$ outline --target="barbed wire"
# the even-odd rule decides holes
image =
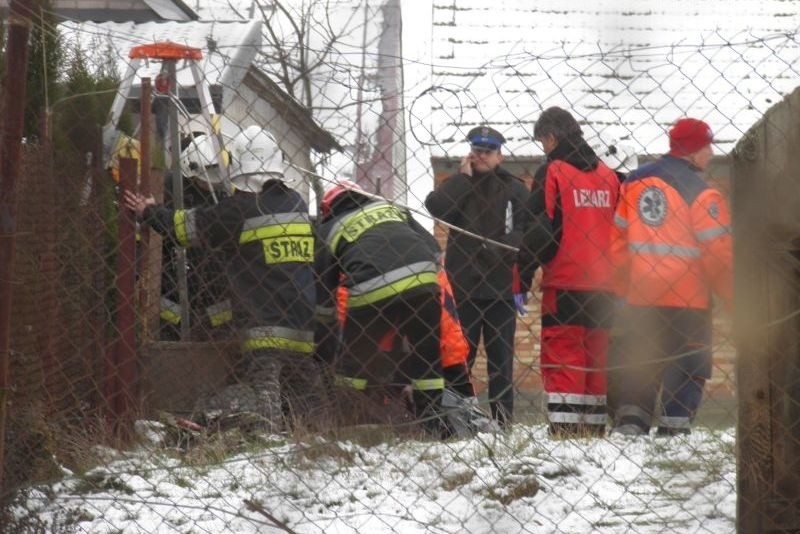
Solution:
[[[115,324],[117,300],[147,301],[142,295],[114,295],[115,265],[122,254],[117,236],[117,186],[103,170],[74,162],[70,136],[61,131],[52,173],[30,166],[20,205],[26,221],[19,227],[21,278],[15,281],[15,344],[12,368],[15,413],[23,420],[6,437],[14,454],[8,464],[43,484],[37,487],[21,477],[26,504],[55,530],[58,513],[75,512],[64,528],[147,528],[119,517],[160,516],[162,527],[210,532],[238,528],[296,531],[413,529],[438,532],[475,531],[648,530],[655,524],[674,529],[724,531],[736,524],[735,508],[717,495],[736,495],[735,422],[738,387],[734,378],[730,316],[714,308],[713,367],[696,433],[679,440],[561,439],[548,435],[548,395],[542,376],[552,369],[594,373],[590,366],[541,362],[541,301],[531,300],[528,317],[517,320],[514,386],[520,420],[507,432],[444,442],[416,441],[416,424],[436,420],[432,415],[413,420],[383,414],[364,427],[343,425],[328,433],[296,426],[274,437],[205,428],[195,436],[166,422],[162,434],[183,436],[157,445],[136,444],[153,462],[124,458],[106,468],[124,481],[74,495],[93,475],[77,466],[72,474],[35,471],[29,455],[38,454],[65,463],[109,439],[93,435],[75,451],[65,451],[67,431],[81,427],[114,400],[106,393],[105,356],[122,333]],[[435,223],[440,238],[440,227],[474,238],[475,243],[515,252],[518,248],[442,220],[413,204],[418,193],[432,190],[431,154],[447,153],[477,121],[514,129],[516,156],[541,156],[538,146],[526,144],[541,107],[561,99],[593,134],[608,124],[619,126],[644,156],[650,125],[664,135],[674,109],[698,110],[726,127],[731,138],[749,128],[737,109],[728,109],[718,99],[731,97],[760,117],[765,111],[758,97],[780,99],[798,69],[795,54],[800,30],[763,35],[714,30],[697,35],[697,41],[645,46],[555,40],[543,50],[521,38],[468,64],[461,57],[414,60],[377,50],[378,34],[364,40],[376,49],[362,50],[356,39],[335,43],[330,49],[312,42],[329,36],[329,31],[311,24],[307,54],[331,53],[311,81],[332,90],[316,96],[308,115],[351,150],[316,155],[280,114],[260,114],[246,87],[225,86],[222,91],[245,101],[233,125],[255,123],[287,139],[286,164],[304,183],[331,186],[358,175],[359,155],[353,125],[362,120],[367,141],[374,143],[384,101],[374,63],[383,58],[426,69],[425,79],[409,80],[402,92],[408,124],[392,128],[409,139],[409,177],[384,196],[367,191],[363,194]],[[214,344],[235,343],[236,329],[218,330],[204,319],[214,281],[225,276],[205,271],[204,262],[220,250],[190,256],[192,330],[190,339],[175,337],[157,302],[137,310],[136,330],[143,344],[142,370],[157,376],[143,377],[142,418],[155,419],[154,408],[177,414],[194,414],[197,397],[221,390],[232,368],[233,351]],[[99,49],[106,44],[116,68],[127,65],[125,46],[142,44],[135,29],[79,23],[51,12],[58,22],[42,28],[48,36],[65,38],[78,53],[89,39],[97,43],[86,57],[90,69],[101,68]],[[603,372],[636,371],[685,361],[695,350],[649,355],[644,347],[639,356],[606,363]],[[50,104],[56,115],[87,117],[91,99],[114,91],[72,93]],[[479,394],[474,405],[486,415],[492,400],[485,391],[494,371],[482,368],[489,358],[482,348],[470,377]],[[364,386],[381,410],[397,409],[395,392],[409,384],[392,376],[383,383]],[[155,297],[175,297],[168,283],[174,249],[166,243]],[[760,329],[793,328],[800,311],[788,305],[780,318],[765,318]],[[739,55],[741,75],[759,79],[759,94],[727,72],[728,52]],[[203,52],[227,69],[239,50],[225,42]],[[639,81],[655,81],[666,68],[675,78],[654,97],[634,85]],[[722,89],[711,95],[687,60],[697,60]],[[771,50],[776,61],[767,69],[746,49],[758,46]],[[139,235],[135,273],[145,272],[145,235]],[[168,94],[183,121],[193,116],[185,101]],[[82,203],[72,197],[88,178],[93,186]],[[172,486],[183,486],[182,498],[158,484],[163,472]],[[375,424],[364,447],[351,434]],[[156,318],[154,338],[145,339],[142,323]],[[42,404],[41,414],[25,420],[22,408]],[[353,35],[364,28],[359,16],[347,21]],[[48,281],[55,285],[56,305],[43,293]],[[572,76],[567,84],[550,71],[555,66]],[[37,188],[56,192],[55,208]],[[535,491],[515,482],[533,480],[544,489]],[[786,372],[783,385],[788,396],[795,377]],[[217,202],[192,191],[199,206]],[[259,55],[253,65],[268,72],[271,66]],[[608,77],[599,81],[584,74],[593,68]],[[142,479],[153,486],[152,493],[137,492]],[[58,266],[41,261],[55,249]],[[211,470],[230,474],[223,483],[210,475]],[[39,323],[50,325],[55,337],[47,338]],[[168,513],[174,510],[184,514],[173,523]],[[41,423],[47,430],[26,439]],[[595,501],[602,510],[585,507],[585,501]],[[689,478],[694,472],[703,473],[700,483]],[[352,402],[345,411],[354,412],[362,407]],[[400,167],[388,164],[390,179]],[[221,35],[211,20],[209,34]],[[50,364],[43,346],[56,356]],[[168,376],[167,385],[149,383]]]

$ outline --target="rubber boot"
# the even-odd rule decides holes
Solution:
[[[442,404],[443,390],[413,391],[413,397],[416,419],[427,434],[438,439],[446,439],[454,435],[454,430],[450,428],[446,421],[446,417],[442,409]]]

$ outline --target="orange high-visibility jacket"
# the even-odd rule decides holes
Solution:
[[[466,365],[469,351],[469,345],[464,335],[457,315],[455,301],[450,283],[444,270],[440,268],[437,277],[441,290],[442,315],[441,315],[440,350],[443,368],[455,365]],[[347,288],[340,284],[337,290],[337,310],[340,324],[343,328],[346,319],[347,309]],[[386,332],[379,344],[380,349],[387,352],[391,350],[397,334],[393,329]]]
[[[715,291],[729,307],[732,302],[732,241],[729,210],[725,199],[720,192],[708,186],[687,161],[667,155],[634,171],[622,185],[612,232],[611,255],[615,269],[615,289],[628,303],[638,306],[681,307],[703,309],[709,307],[710,292]]]

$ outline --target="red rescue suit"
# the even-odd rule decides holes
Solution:
[[[606,420],[606,366],[613,307],[613,269],[609,253],[611,229],[619,191],[619,178],[595,154],[582,138],[561,141],[548,156],[548,163],[537,171],[528,207],[535,219],[526,232],[520,257],[520,268],[524,284],[538,265],[543,267],[542,290],[541,372],[546,394],[550,433],[604,433]]]

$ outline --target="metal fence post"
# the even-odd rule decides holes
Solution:
[[[136,248],[135,221],[133,213],[124,208],[119,211],[118,226],[118,249],[116,273],[116,329],[119,334],[115,347],[113,359],[116,386],[113,390],[113,411],[115,418],[115,426],[122,437],[127,437],[131,428],[132,418],[136,409],[136,383],[137,379],[136,360],[136,319],[135,312]],[[136,190],[137,161],[131,158],[120,158],[120,194],[127,190]]]
[[[157,339],[159,326],[161,255],[161,237],[146,226],[139,229],[140,238],[138,263],[139,267],[139,308],[141,316],[142,329],[141,344]],[[154,191],[155,186],[151,174],[151,159],[152,87],[150,78],[142,78],[141,85],[140,110],[140,174],[139,191],[146,196],[162,191]]]
[[[29,13],[20,0],[11,0],[5,64],[6,77],[3,81],[3,96],[2,115],[4,122],[0,160],[0,496],[3,492],[4,450],[7,394],[10,383],[9,370],[10,358],[10,323],[15,251],[16,215],[15,203],[17,182],[19,175],[24,117],[24,107],[18,104],[26,100],[27,57],[28,53],[27,45],[31,27]]]

